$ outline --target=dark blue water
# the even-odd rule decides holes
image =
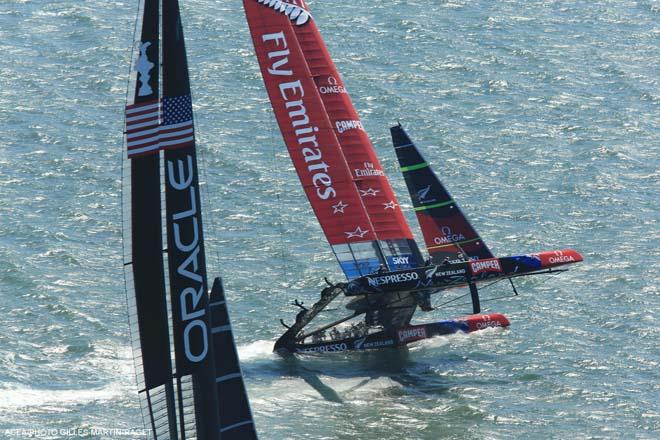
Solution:
[[[660,374],[658,265],[660,178],[660,5],[653,1],[468,1],[310,2],[314,14],[414,230],[419,233],[390,144],[388,127],[400,119],[490,246],[499,256],[572,246],[583,253],[586,261],[560,276],[519,281],[519,298],[487,303],[488,311],[508,314],[511,330],[438,338],[404,350],[281,360],[269,352],[280,331],[279,318],[293,319],[292,298],[313,302],[323,284],[323,275],[339,281],[342,277],[302,192],[272,117],[239,2],[183,1],[198,134],[204,160],[206,230],[210,275],[223,274],[257,427],[263,439],[613,438],[658,438],[660,426]],[[0,1],[0,438],[140,438],[142,423],[130,354],[122,269],[120,179],[124,99],[136,1]],[[492,296],[509,294],[505,284],[493,287]],[[457,316],[466,310],[447,310],[436,317]]]

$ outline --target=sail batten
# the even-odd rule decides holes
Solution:
[[[238,397],[231,400],[219,400],[219,429],[223,434],[222,439],[227,440],[226,437],[238,439],[251,439],[256,438],[256,433],[244,383],[235,343],[233,337],[230,320],[221,279],[216,277],[211,290],[210,301],[211,325],[213,326],[212,341],[216,355],[214,381],[217,392],[220,396],[230,394]]]
[[[398,240],[404,242],[413,241],[413,236],[367,134],[351,100],[350,96],[313,19],[304,26],[294,26],[294,31],[315,82],[320,97],[336,135],[341,150],[347,162],[352,179],[359,192],[368,215],[374,227],[374,232],[378,240]],[[417,249],[411,250],[406,253],[395,256],[404,258],[386,260],[387,266],[393,269],[398,268],[413,267],[420,263]]]
[[[375,228],[376,237],[381,240],[388,239],[412,239],[412,234],[400,209],[395,208],[386,213],[383,202],[392,202],[398,206],[398,203],[367,134],[347,91],[342,79],[319,32],[315,22],[312,20],[304,26],[295,26],[294,31],[312,75],[325,109],[351,173],[351,177],[359,190],[368,214]]]

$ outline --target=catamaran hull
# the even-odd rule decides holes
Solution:
[[[289,346],[281,346],[278,351],[282,353],[325,353],[340,352],[352,350],[367,350],[403,346],[413,342],[438,336],[452,334],[460,332],[468,333],[490,328],[505,328],[511,324],[503,314],[478,314],[449,320],[445,320],[433,323],[407,326],[399,329],[385,330],[365,336],[347,338],[340,340],[309,344],[295,343]]]
[[[347,284],[346,295],[351,296],[396,292],[435,291],[467,285],[471,283],[476,283],[520,276],[552,270],[557,267],[582,261],[583,257],[578,252],[571,249],[548,251],[533,254],[484,259],[471,261],[428,266],[406,270],[389,272],[381,274],[372,274],[354,279]]]

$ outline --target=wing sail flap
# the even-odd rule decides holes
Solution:
[[[334,132],[347,163],[351,177],[358,191],[381,246],[385,245],[396,252],[392,258],[386,259],[387,266],[392,270],[414,267],[421,263],[421,256],[405,218],[369,138],[325,43],[313,19],[303,26],[292,26],[295,34]],[[390,241],[396,245],[389,246]]]
[[[294,30],[298,25],[279,9],[271,7],[270,3],[253,0],[243,0],[244,7],[261,72],[278,124],[294,166],[313,210],[331,246],[352,245],[374,242],[377,237],[359,192],[355,186],[340,146],[309,67]],[[359,262],[339,261],[349,279],[355,271],[362,274]],[[374,251],[367,257],[370,267],[377,267],[383,263],[382,257]],[[308,26],[312,19],[306,21],[302,26]]]

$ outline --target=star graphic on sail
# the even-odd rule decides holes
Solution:
[[[360,226],[358,226],[355,231],[349,232],[343,232],[347,235],[347,239],[353,238],[355,237],[362,238],[370,231],[368,230],[362,230]]]
[[[361,196],[364,197],[369,196],[373,196],[375,197],[380,190],[374,190],[373,188],[369,188],[366,190],[360,190]]]
[[[344,209],[349,206],[349,205],[340,200],[337,204],[333,205],[332,206],[333,210],[333,214],[340,213],[344,214]]]
[[[392,199],[391,201],[387,203],[383,203],[384,207],[385,210],[389,209],[393,209],[394,210],[396,206],[398,206]]]

